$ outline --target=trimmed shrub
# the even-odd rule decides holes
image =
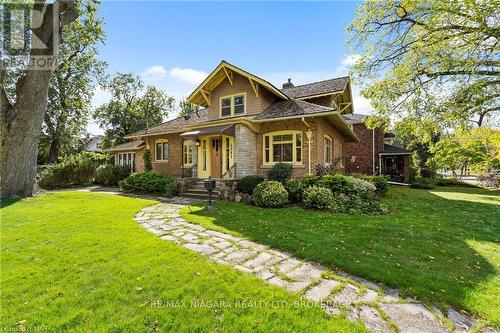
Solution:
[[[374,176],[372,175],[356,174],[352,174],[352,178],[353,177],[365,180],[371,182],[376,188],[376,194],[380,196],[385,196],[385,194],[387,194],[389,186],[387,177],[383,175]]]
[[[111,185],[118,185],[118,182],[126,178],[130,175],[130,169],[128,166],[110,165],[102,165],[97,168],[96,173],[96,177],[94,181],[95,183],[108,186]]]
[[[323,210],[328,210],[333,208],[334,204],[334,197],[332,191],[328,188],[316,186],[312,186],[305,189],[303,195],[303,206],[306,208],[311,208]]]
[[[252,194],[256,186],[265,180],[262,177],[258,176],[246,176],[242,178],[241,179],[237,186],[237,190],[240,192],[247,194]]]
[[[268,179],[271,181],[277,181],[283,183],[281,184],[286,184],[287,181],[291,178],[293,170],[293,165],[288,163],[276,163],[268,172]]]
[[[144,168],[145,172],[152,171],[152,157],[150,149],[145,149],[143,156],[144,164]]]
[[[374,196],[376,191],[376,187],[370,182],[369,181],[357,178],[351,177],[352,187],[352,191],[353,193],[362,197],[367,197]]]
[[[320,179],[320,177],[313,175],[306,175],[302,180],[304,187],[308,187],[312,186],[317,185]]]
[[[39,186],[45,189],[52,189],[80,185],[86,185],[92,183],[96,176],[96,170],[98,166],[109,163],[109,155],[105,154],[86,152],[80,154],[64,157],[58,164],[48,167],[42,171],[40,173],[37,178],[37,182]]]
[[[302,201],[302,197],[305,186],[304,186],[303,182],[299,181],[300,180],[290,179],[286,184],[285,188],[288,192],[289,200],[294,203],[299,203]]]
[[[483,186],[496,188],[500,187],[500,178],[494,174],[483,174],[485,175],[480,175],[477,177],[477,181]]]
[[[352,178],[341,174],[336,174],[334,175],[328,175],[323,177],[318,183],[319,186],[328,188],[335,194],[343,193],[347,194],[352,192],[353,190]]]
[[[164,175],[160,173],[152,172],[146,172],[142,173],[134,173],[129,176],[125,179],[119,182],[119,185],[122,190],[127,191],[145,193],[158,194],[162,194],[168,197],[176,196],[177,190],[177,185],[174,178],[169,176]]]
[[[252,197],[255,204],[260,207],[284,207],[288,202],[288,194],[283,184],[277,181],[264,181],[257,185],[253,192]]]

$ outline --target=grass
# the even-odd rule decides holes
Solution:
[[[206,227],[239,235],[292,253],[296,256],[321,263],[333,269],[338,268],[355,275],[383,283],[388,286],[399,288],[402,296],[416,296],[420,301],[436,304],[444,309],[446,304],[474,312],[495,325],[500,326],[500,193],[478,188],[449,187],[429,191],[404,188],[392,188],[384,202],[391,208],[392,214],[381,216],[351,216],[304,210],[300,208],[267,209],[227,202],[216,202],[218,210],[209,212],[197,207],[186,208],[181,212],[185,218]]]
[[[153,201],[103,194],[72,192],[61,192],[24,200],[9,200],[2,202],[1,217],[1,304],[0,319],[2,330],[104,332],[214,332],[255,332],[286,332],[301,331],[364,332],[361,326],[339,317],[328,317],[321,308],[298,305],[299,297],[267,284],[252,276],[212,262],[171,242],[164,241],[146,231],[133,220],[135,213]]]

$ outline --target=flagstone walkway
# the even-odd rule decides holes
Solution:
[[[332,315],[343,313],[352,320],[361,320],[371,332],[468,332],[472,329],[477,329],[479,324],[472,318],[450,308],[445,315],[437,308],[430,309],[411,299],[400,298],[397,290],[388,290],[375,283],[339,272],[333,272],[315,263],[302,261],[288,254],[248,240],[212,230],[188,222],[180,216],[179,210],[186,204],[193,204],[193,200],[185,198],[175,198],[168,203],[161,203],[145,208],[134,217],[144,228],[162,239],[174,242],[188,249],[199,253],[214,261],[254,275],[268,283],[302,295],[305,299],[321,303],[325,310]],[[479,332],[494,332],[490,329],[485,327]]]

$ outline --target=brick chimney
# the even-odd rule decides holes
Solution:
[[[291,78],[288,78],[288,82],[284,83],[283,83],[282,87],[283,89],[292,88],[294,87],[294,85],[291,81]]]

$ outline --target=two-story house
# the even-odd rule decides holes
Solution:
[[[266,175],[269,168],[279,162],[293,163],[293,176],[297,178],[314,173],[315,165],[336,163],[342,171],[344,164],[344,151],[346,143],[358,141],[357,135],[341,115],[353,113],[350,81],[347,76],[298,86],[294,86],[290,80],[279,89],[263,79],[223,60],[186,100],[203,108],[199,111],[128,135],[129,142],[116,146],[109,150],[114,152],[116,164],[130,165],[135,171],[142,171],[144,167],[143,155],[146,148],[151,151],[153,170],[177,177],[236,179],[249,175]]]

